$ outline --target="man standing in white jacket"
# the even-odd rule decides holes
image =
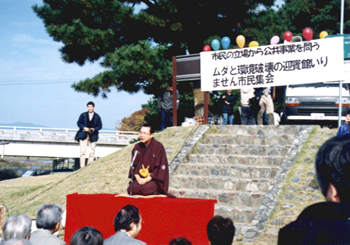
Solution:
[[[254,116],[253,110],[250,106],[249,100],[254,97],[254,88],[252,87],[245,87],[240,90],[241,102],[241,124],[244,125],[255,125],[256,123]]]

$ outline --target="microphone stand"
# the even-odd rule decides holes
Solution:
[[[131,180],[130,185],[130,195],[133,195],[132,191],[133,187],[133,182],[135,178],[134,175],[135,166],[134,168],[134,162],[138,153],[138,152],[139,151],[135,150],[131,164],[130,169],[131,176],[130,177]]]

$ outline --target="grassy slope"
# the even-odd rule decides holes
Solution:
[[[127,176],[130,164],[130,153],[133,145],[129,145],[119,151],[109,155],[94,162],[90,165],[73,173],[65,174],[57,174],[46,176],[31,177],[14,179],[0,182],[0,204],[6,206],[8,215],[23,213],[28,215],[34,218],[39,207],[46,203],[55,203],[65,207],[65,198],[67,194],[78,192],[79,193],[126,193],[126,189],[128,182]],[[188,136],[192,134],[194,127],[177,127],[175,128],[169,128],[158,134],[154,137],[161,141],[166,149],[169,163],[174,158]]]
[[[278,230],[290,222],[296,219],[302,210],[309,205],[317,202],[324,201],[324,198],[319,190],[317,181],[315,176],[314,163],[315,156],[320,146],[328,139],[336,135],[336,129],[332,129],[315,127],[299,153],[293,165],[290,169],[287,175],[280,193],[279,194],[276,206],[267,223],[265,230],[254,244],[259,245],[277,244],[277,238]]]

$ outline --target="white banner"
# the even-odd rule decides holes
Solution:
[[[344,80],[344,62],[343,37],[335,37],[308,41],[256,47],[240,49],[236,49],[205,52],[200,52],[201,86],[201,90],[206,91],[235,89],[239,89],[245,87],[264,87],[281,86],[291,84],[300,84],[318,82],[323,82]]]

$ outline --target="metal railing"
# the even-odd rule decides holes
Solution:
[[[55,142],[71,142],[75,143],[74,137],[78,129],[64,128],[56,128],[34,127],[10,126],[0,126],[0,140],[5,141],[9,140],[14,141],[22,141]],[[138,138],[138,132],[132,131],[105,130],[104,130],[99,130],[99,142],[103,144],[121,144],[126,145],[131,141]],[[61,138],[64,137],[64,139]]]
[[[3,129],[7,129],[15,131],[30,131],[49,132],[57,132],[76,133],[78,129],[79,128],[74,129],[70,128],[54,128],[38,127],[34,127],[16,126],[0,126],[0,130]],[[128,131],[108,130],[99,130],[99,133],[102,134],[107,134],[126,135],[138,135],[138,132],[134,131]]]

